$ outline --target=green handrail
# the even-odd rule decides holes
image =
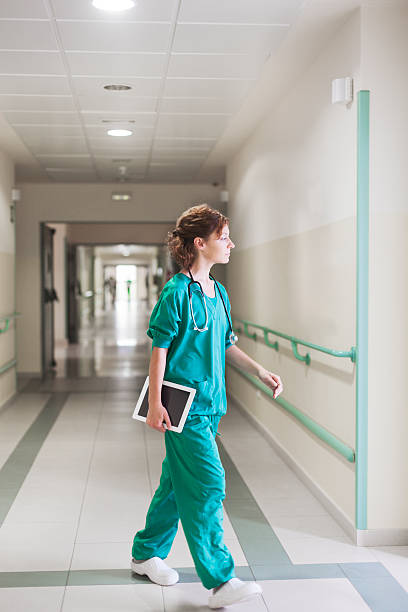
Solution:
[[[4,317],[0,317],[0,322],[5,321],[6,322],[4,327],[0,329],[0,334],[3,333],[7,332],[9,328],[9,324],[11,320],[20,316],[21,316],[21,313],[15,312],[9,315],[5,315]]]
[[[283,408],[292,415],[314,434],[344,457],[351,463],[355,463],[355,451],[340,440],[322,426],[281,397],[273,398],[273,391],[256,378],[232,364],[227,364],[250,382],[254,386],[261,390],[265,394],[279,404]]]
[[[278,351],[279,347],[278,342],[272,343],[269,341],[268,336],[270,334],[289,340],[291,342],[292,350],[296,359],[306,363],[306,365],[310,365],[311,359],[310,354],[300,355],[298,351],[298,344],[320,351],[335,357],[348,358],[354,363],[356,360],[356,347],[353,346],[349,351],[340,351],[331,349],[299,339],[295,337],[279,332],[258,324],[242,319],[233,316],[233,323],[237,322],[242,324],[244,328],[234,325],[234,330],[238,333],[242,333],[249,338],[255,340],[257,339],[257,334],[249,332],[248,327],[259,329],[263,331],[265,344],[270,347]]]
[[[4,373],[13,367],[17,365],[17,361],[14,359],[6,364],[0,368],[0,374],[2,374]]]
[[[369,188],[370,184],[370,92],[362,89],[358,94],[357,126],[358,130],[357,147],[357,289],[356,320],[356,339],[358,350],[358,360],[356,370],[356,476],[355,482],[356,492],[355,498],[356,502],[355,516],[356,520],[356,528],[360,530],[367,530],[367,523],[368,501],[367,497],[368,447],[368,317],[369,281],[369,242],[370,208]]]

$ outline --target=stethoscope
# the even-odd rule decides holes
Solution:
[[[190,268],[188,271],[191,279],[188,286],[188,294],[189,298],[190,310],[194,326],[194,330],[199,332],[203,332],[208,330],[208,312],[205,298],[201,283],[193,278]],[[191,285],[198,284],[204,306],[205,312],[205,324],[203,328],[199,328],[196,322],[193,311],[192,302],[192,298]],[[214,277],[209,273],[209,277],[213,280],[221,298],[225,312],[231,331],[229,336],[229,340],[231,344],[235,344],[238,340],[238,336],[234,333],[231,320],[228,313],[223,297],[218,284]]]

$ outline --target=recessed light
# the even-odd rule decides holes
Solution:
[[[105,85],[104,88],[105,89],[109,91],[126,91],[132,89],[132,87],[127,85],[119,84],[112,84],[108,85]]]
[[[112,195],[112,200],[117,201],[127,201],[131,199],[132,197],[132,192],[113,192]]]
[[[131,135],[134,133],[130,130],[120,129],[111,129],[113,130],[108,130],[107,133],[108,135],[116,137],[126,137]]]
[[[135,2],[132,0],[93,0],[92,5],[96,8],[103,10],[117,12],[129,9],[135,7]]]

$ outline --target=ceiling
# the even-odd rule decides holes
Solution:
[[[258,80],[265,63],[278,50],[301,11],[304,0],[139,0],[134,8],[120,13],[110,13],[93,8],[90,0],[0,0],[0,112],[4,119],[1,131],[12,139],[9,129],[20,139],[19,146],[24,152],[17,160],[17,179],[70,182],[109,182],[117,180],[136,182],[181,182],[196,181],[209,156]],[[133,130],[132,136],[122,138],[107,136],[107,129],[123,128]],[[212,180],[223,181],[224,166],[221,162],[211,165]],[[132,87],[127,91],[105,91],[104,85],[121,84]]]

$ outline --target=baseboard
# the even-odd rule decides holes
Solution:
[[[11,397],[6,400],[1,406],[0,404],[0,413],[4,411],[14,402],[16,397],[18,394],[18,392],[14,392]]]
[[[370,547],[371,546],[408,546],[408,529],[391,529],[357,530],[357,544],[360,546]]]
[[[249,412],[239,400],[232,394],[228,392],[228,396],[241,413],[246,417],[272,447],[279,456],[292,470],[324,507],[340,526],[355,543],[362,546],[367,544],[359,544],[357,540],[357,535],[355,527],[344,513],[324,492],[299,465],[280,444],[264,424],[259,421],[256,416]]]

